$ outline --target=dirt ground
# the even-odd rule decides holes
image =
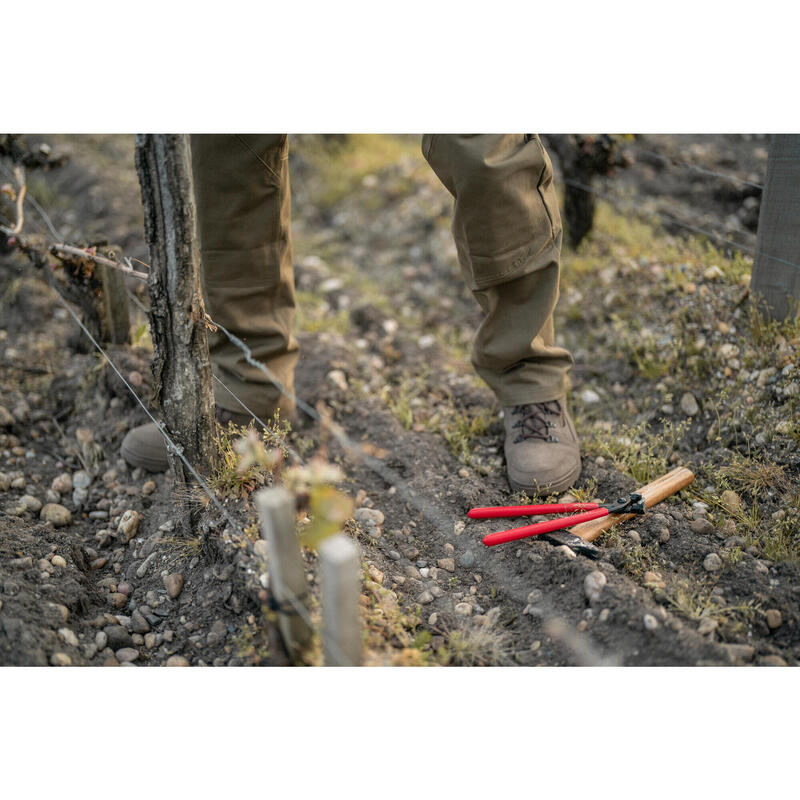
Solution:
[[[695,484],[657,508],[602,535],[596,560],[536,539],[488,549],[480,539],[499,524],[467,520],[471,506],[525,502],[505,482],[499,408],[469,365],[469,349],[480,311],[460,279],[449,227],[451,200],[423,162],[415,136],[359,136],[341,140],[293,136],[291,158],[300,359],[296,393],[313,406],[324,402],[343,429],[402,480],[389,482],[302,418],[291,433],[291,442],[307,456],[323,447],[346,474],[344,485],[358,509],[346,528],[362,550],[365,663],[407,665],[796,665],[800,654],[800,499],[797,413],[799,329],[765,324],[748,307],[749,260],[643,219],[659,209],[752,247],[757,189],[664,162],[666,157],[761,183],[769,144],[764,136],[646,136],[631,142],[631,165],[595,185],[604,192],[636,203],[636,214],[601,203],[593,233],[576,251],[565,250],[556,332],[576,357],[571,401],[584,449],[583,472],[571,496],[608,501],[681,464],[695,470]],[[224,502],[246,533],[239,535],[208,507],[187,535],[169,477],[130,470],[117,454],[126,431],[147,419],[129,393],[86,342],[50,289],[19,253],[0,256],[0,664],[250,665],[288,663],[268,600],[264,550],[248,494]],[[31,179],[30,190],[68,240],[84,243],[103,237],[127,255],[147,260],[130,136],[53,136],[46,140],[71,157],[68,166]],[[111,354],[147,400],[149,343],[144,314],[133,305],[132,346],[111,348]],[[310,594],[319,597],[315,553],[305,552]],[[131,282],[131,289],[145,306],[147,291]],[[604,584],[598,595],[587,592],[587,580]],[[305,661],[320,663],[318,641]],[[67,517],[41,507],[62,505]],[[42,225],[29,211],[31,232]]]

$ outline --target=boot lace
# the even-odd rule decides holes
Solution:
[[[541,403],[525,404],[513,407],[512,414],[522,416],[511,427],[515,429],[519,429],[519,433],[514,441],[516,443],[531,439],[552,442],[558,442],[557,438],[549,432],[557,425],[546,417],[561,415],[561,407],[559,401],[549,401]]]

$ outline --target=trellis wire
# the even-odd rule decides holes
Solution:
[[[665,163],[699,173],[704,175],[716,177],[726,180],[743,184],[763,191],[763,185],[741,178],[731,173],[719,172],[671,157],[663,155],[631,142],[624,142],[623,147],[632,149],[643,154],[657,159]]]
[[[246,533],[219,501],[214,493],[184,455],[181,449],[171,438],[164,428],[155,418],[148,409],[146,405],[123,375],[115,363],[96,340],[80,319],[58,292],[54,292],[57,298],[105,360],[114,371],[145,412],[171,449],[181,460],[210,500],[236,532],[245,539]],[[288,588],[284,586],[289,601],[296,613],[301,616],[311,629],[316,630],[311,617],[304,605]],[[343,659],[344,657],[335,641],[326,638],[324,631],[319,632],[327,645]]]

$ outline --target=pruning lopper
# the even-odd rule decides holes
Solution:
[[[533,536],[547,534],[613,514],[645,514],[645,498],[640,493],[632,493],[626,498],[620,498],[610,503],[562,503],[518,506],[472,508],[467,515],[473,519],[488,519],[563,513],[572,515],[543,521],[530,525],[489,534],[483,538],[483,543],[488,546],[492,546]],[[584,512],[575,514],[571,512]]]

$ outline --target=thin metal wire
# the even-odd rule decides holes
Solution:
[[[757,251],[743,244],[738,243],[715,232],[685,223],[670,215],[657,209],[653,210],[652,215],[642,211],[626,201],[622,198],[618,198],[574,180],[564,178],[564,183],[606,200],[619,208],[623,207],[627,210],[633,210],[638,216],[643,217],[654,215],[669,223],[727,244],[731,248],[739,250],[753,256],[764,257],[794,268],[800,269],[800,265],[762,251]]]
[[[218,322],[212,321],[244,355],[247,362],[262,372],[282,394],[291,400],[313,420],[322,424],[348,453],[355,456],[387,483],[394,486],[401,497],[444,535],[449,537],[452,533],[452,521],[447,518],[413,489],[408,482],[392,469],[366,451],[363,447],[353,440],[333,420],[324,420],[316,410],[286,387],[268,367],[256,359],[247,345]]]
[[[168,447],[177,455],[228,522],[239,531],[239,526],[209,488],[204,480],[186,458],[179,446],[175,444],[167,432],[151,413],[145,404],[122,374],[113,361],[92,335],[74,311],[58,292],[54,292],[59,301],[69,313],[102,356],[134,397],[163,437]]]
[[[278,435],[241,400],[215,373],[212,377],[215,381],[226,390],[255,421],[260,424],[273,441],[275,441],[280,447],[285,448],[290,455],[297,461],[304,466],[307,464],[299,453],[283,438]]]
[[[658,159],[665,163],[700,173],[704,175],[717,177],[722,179],[740,183],[763,191],[764,187],[760,184],[744,179],[730,173],[723,173],[712,170],[668,156],[663,155],[633,143],[624,142],[623,146],[632,149],[641,153]]]
[[[54,294],[98,351],[121,380],[157,428],[167,444],[176,454],[187,468],[211,501],[223,515],[228,522],[242,537],[246,538],[244,531],[217,499],[215,495],[204,480],[187,459],[179,447],[150,412],[145,404],[125,378],[114,362],[96,340],[77,315],[63,298],[54,289]],[[304,620],[311,630],[317,630],[307,609],[287,586],[282,585],[282,589],[286,594],[289,602],[300,617]],[[337,656],[341,663],[349,663],[335,641],[328,638],[323,630],[318,632],[328,646]]]

